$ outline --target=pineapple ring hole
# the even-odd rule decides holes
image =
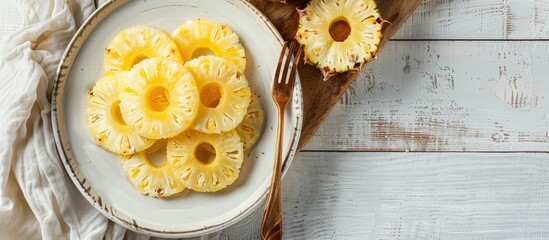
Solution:
[[[137,64],[144,60],[148,59],[149,57],[143,54],[137,54],[133,59],[130,66],[132,67]]]
[[[349,24],[349,23],[345,17],[340,17],[333,20],[330,25],[329,30],[330,35],[334,41],[338,42],[342,42],[346,40],[350,34],[351,32],[351,28]]]
[[[150,109],[157,112],[161,112],[168,108],[170,104],[169,99],[169,91],[165,88],[161,86],[156,86],[151,88],[148,92],[146,100],[149,105]]]
[[[208,164],[214,161],[216,157],[216,152],[214,147],[209,143],[207,143],[203,142],[203,143],[198,144],[195,149],[194,154],[196,159],[204,164]]]
[[[167,143],[167,139],[158,139],[160,140],[156,140],[154,144],[145,151],[148,162],[155,167],[160,168],[166,165],[167,164],[166,153]]]
[[[214,83],[208,83],[201,88],[200,93],[200,98],[203,105],[209,108],[216,108],[219,104],[221,100],[222,96],[220,88],[218,84]]]
[[[111,104],[111,109],[110,107],[112,119],[118,124],[125,126],[126,126],[126,123],[123,118],[120,110],[119,103],[120,105],[120,100],[117,100]]]
[[[205,47],[201,47],[194,50],[191,57],[194,59],[195,58],[197,58],[201,56],[216,56],[216,54],[209,48]]]

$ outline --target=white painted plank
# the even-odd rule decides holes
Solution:
[[[549,39],[549,0],[424,0],[393,38],[394,39]],[[0,40],[8,34],[17,30],[21,25],[22,19],[13,1],[6,0],[0,11]],[[102,5],[107,0],[99,0],[97,4]]]
[[[283,182],[284,239],[396,239],[412,240],[417,239],[488,239],[549,239],[549,193],[549,154],[495,154],[417,153],[312,153],[302,152],[294,162]],[[225,230],[223,234],[231,239],[256,239],[261,213],[257,212],[248,218]]]
[[[424,0],[399,31],[393,38],[398,39],[549,39],[549,0]]]
[[[8,0],[0,1],[1,6],[0,9],[0,41],[17,30],[20,29],[23,23],[23,18],[20,13],[18,9],[15,1]]]
[[[423,0],[421,4],[411,16],[401,29],[393,38],[398,39],[531,39],[549,39],[549,0]],[[107,0],[99,0],[100,5]]]
[[[412,151],[549,151],[549,42],[515,42],[483,42],[414,41],[408,42],[390,42],[380,54],[377,60],[368,64],[337,105],[306,146],[305,150]]]
[[[392,39],[549,39],[549,0],[424,0],[421,4]],[[0,15],[0,19],[5,18],[9,20],[20,20],[6,14],[14,14],[18,11],[5,11],[5,15]],[[99,6],[107,0],[98,0]],[[17,29],[6,29],[6,31],[13,31]],[[8,24],[13,28],[16,24]]]

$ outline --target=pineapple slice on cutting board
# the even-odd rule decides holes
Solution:
[[[201,56],[212,55],[223,58],[237,65],[240,71],[243,72],[246,66],[245,50],[239,41],[239,37],[227,25],[203,19],[198,19],[193,21],[188,21],[175,30],[172,37],[177,44],[181,52],[182,57],[185,62]]]
[[[131,71],[135,77],[125,82],[120,94],[120,109],[124,120],[132,130],[142,136],[153,139],[168,138],[175,136],[189,128],[197,117],[199,100],[198,95],[198,91],[195,80],[192,74],[185,68],[180,63],[166,59],[156,58],[151,58],[143,61],[136,65]]]
[[[296,39],[303,45],[304,51],[307,61],[320,69],[324,76],[324,80],[337,73],[346,72],[352,70],[358,70],[368,61],[375,57],[382,37],[381,31],[384,20],[381,19],[377,6],[374,0],[333,0],[329,1],[319,0],[311,0],[305,8],[299,11],[300,17]],[[350,29],[346,36],[335,34],[334,27],[338,30],[345,29]]]
[[[199,192],[213,192],[221,190],[234,182],[239,175],[241,165],[243,161],[244,151],[242,142],[235,130],[228,131],[221,134],[208,134],[190,130],[168,141],[167,152],[167,163],[173,168],[174,174],[179,181],[186,187]]]
[[[219,133],[228,131],[234,129],[243,119],[246,113],[250,100],[251,92],[249,88],[247,80],[243,73],[232,63],[222,58],[211,56],[203,56],[188,62],[184,65],[193,75],[200,93],[200,100],[198,116],[192,128],[195,130],[206,133]]]
[[[120,89],[124,81],[132,78],[131,74],[124,72],[119,72],[104,77],[97,82],[93,88],[88,94],[86,104],[86,109],[85,113],[86,125],[90,134],[96,143],[107,150],[117,154],[132,154],[146,149],[153,145],[155,140],[143,137],[131,130],[122,117],[119,106],[120,101],[119,96]]]
[[[178,47],[168,34],[158,29],[144,26],[138,26],[126,29],[117,34],[107,47],[104,62],[104,76],[115,72],[124,71],[128,71],[136,64],[146,59],[158,57],[172,60],[178,62],[183,63]]]

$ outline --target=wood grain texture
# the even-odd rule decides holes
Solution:
[[[313,66],[306,64],[301,64],[299,70],[299,74],[303,90],[304,114],[303,125],[299,148],[301,149],[310,138],[326,117],[331,109],[336,104],[357,75],[356,71],[337,75],[324,83],[323,78],[320,72]],[[295,9],[304,6],[305,1],[293,0],[295,1],[288,1],[288,4],[274,3],[262,0],[249,0],[253,4],[269,18],[285,39],[290,39],[294,37],[297,27],[299,17]],[[392,24],[384,24],[383,31],[384,38],[381,45],[385,44],[403,23],[422,0],[399,1],[395,0],[377,0],[378,6],[382,17]]]
[[[549,41],[485,42],[418,41],[414,42],[390,42],[375,61],[366,66],[363,72],[351,86],[304,150],[351,151],[534,151],[549,152],[549,146],[549,66]]]
[[[548,154],[430,153],[319,153],[301,152],[284,179],[283,200],[285,239],[360,239],[431,240],[454,239],[459,240],[482,239],[492,240],[511,239],[549,239],[549,193],[549,169]],[[222,233],[232,239],[256,239],[259,221],[257,212]]]
[[[484,0],[480,1],[470,0],[423,0],[421,4],[394,36],[393,39],[549,39],[549,0]]]

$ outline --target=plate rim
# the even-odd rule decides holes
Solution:
[[[117,9],[132,0],[109,0],[93,12],[78,29],[65,49],[58,66],[53,84],[53,90],[51,96],[51,122],[57,153],[63,164],[66,172],[83,197],[99,212],[110,220],[132,231],[150,236],[171,238],[178,237],[193,237],[206,235],[223,229],[232,225],[247,216],[258,208],[266,197],[269,185],[254,203],[227,221],[198,229],[187,231],[166,231],[139,226],[135,220],[117,212],[113,207],[102,201],[101,196],[96,193],[90,184],[82,174],[73,154],[69,142],[65,127],[63,107],[63,101],[57,98],[63,98],[63,92],[74,62],[83,44],[88,37],[103,20]],[[295,126],[292,126],[290,133],[292,137],[286,157],[283,164],[283,177],[286,173],[296,153],[302,129],[303,109],[302,91],[299,76],[297,76],[293,99],[300,98],[295,109]],[[281,48],[284,40],[274,26],[260,10],[246,0],[221,0],[234,5],[240,4],[257,15],[276,39]]]

